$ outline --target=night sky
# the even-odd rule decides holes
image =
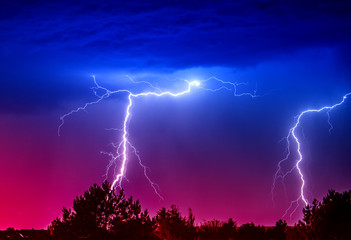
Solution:
[[[199,222],[212,219],[226,220],[231,217],[240,224],[252,221],[256,224],[273,225],[284,213],[290,202],[298,197],[300,184],[298,175],[294,172],[286,178],[285,185],[278,183],[272,201],[271,188],[278,162],[283,158],[286,145],[282,140],[294,123],[294,117],[304,110],[338,103],[344,94],[351,92],[351,1],[201,1],[193,2],[173,1],[102,1],[39,1],[1,1],[0,6],[0,207],[0,228],[46,228],[54,218],[61,215],[62,206],[71,207],[73,199],[95,183],[102,184],[109,158],[100,151],[111,152],[111,142],[121,141],[121,132],[105,129],[122,127],[127,101],[127,94],[116,95],[67,118],[59,137],[60,116],[96,98],[91,90],[94,85],[92,73],[100,84],[112,90],[125,89],[142,92],[145,86],[131,84],[126,76],[130,76],[136,81],[148,81],[165,90],[178,91],[185,88],[184,80],[202,80],[214,76],[226,81],[248,83],[237,90],[244,92],[257,90],[258,98],[232,96],[233,92],[223,91],[213,93],[197,89],[179,98],[157,97],[140,98],[135,102],[129,127],[129,137],[150,170],[149,177],[160,186],[161,200],[151,188],[135,158],[131,154],[126,176],[129,180],[122,183],[127,195],[133,195],[153,216],[158,209],[176,204],[185,216],[190,206]],[[326,112],[306,116],[302,121],[303,130],[299,129],[304,157],[301,165],[306,181],[306,197],[311,203],[314,198],[320,199],[332,188],[338,191],[350,190],[351,178],[351,99],[347,99],[345,104],[330,112],[330,119],[334,128],[330,134]],[[295,215],[285,217],[289,224],[293,224],[302,218],[301,206]],[[293,157],[285,167],[293,166]],[[109,182],[114,179],[110,173]]]

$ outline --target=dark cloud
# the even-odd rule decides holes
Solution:
[[[1,11],[2,19],[1,28],[6,30],[0,34],[0,38],[3,43],[13,43],[33,45],[41,49],[50,48],[105,58],[142,58],[146,61],[152,59],[172,67],[187,67],[197,65],[241,65],[254,64],[273,55],[303,47],[316,46],[331,46],[350,40],[351,18],[349,14],[351,7],[349,2],[338,2],[332,1],[300,3],[295,1],[287,1],[283,3],[279,1],[239,1],[235,2],[225,1],[214,3],[210,1],[186,3],[179,1],[159,1],[117,3],[110,1],[101,3],[97,1],[82,2],[78,1],[68,2],[45,3],[38,1],[34,3],[14,4],[10,6],[4,6]]]
[[[340,63],[346,69],[351,66],[348,55],[351,39],[351,3],[347,1],[300,2],[294,1],[208,1],[90,1],[10,1],[0,3],[0,72],[2,77],[1,85],[6,91],[2,94],[0,104],[2,111],[19,112],[29,109],[57,106],[64,99],[78,99],[89,96],[83,90],[89,87],[89,74],[105,68],[124,69],[132,71],[144,70],[171,71],[200,66],[204,67],[221,66],[237,68],[248,67],[273,59],[279,59],[285,55],[311,48],[328,48],[337,49],[340,59]],[[74,71],[80,71],[85,73],[84,77],[75,78]]]

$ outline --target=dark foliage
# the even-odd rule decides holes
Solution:
[[[230,218],[227,222],[223,222],[216,220],[207,221],[200,226],[198,236],[202,239],[206,240],[225,239],[232,239],[236,237],[237,231],[237,224]]]
[[[316,239],[320,240],[329,239],[335,239],[342,240],[351,239],[351,191],[340,193],[330,190],[327,195],[321,202],[315,199],[312,204],[303,209],[304,219],[306,225],[305,226],[309,239]]]
[[[286,221],[280,220],[279,219],[276,223],[275,227],[268,229],[267,230],[266,235],[268,239],[281,240],[287,239],[286,238],[287,225]]]
[[[95,184],[81,196],[77,197],[73,203],[73,210],[69,209],[63,208],[63,214],[62,219],[56,218],[50,227],[53,233],[52,239],[89,239],[93,240],[100,239],[119,239],[124,240],[143,239],[147,240],[152,238],[152,234],[156,226],[154,221],[150,219],[147,211],[142,212],[139,201],[134,202],[132,198],[126,199],[123,190],[116,194],[115,190],[110,190],[110,184],[106,182],[101,187]]]
[[[73,209],[63,208],[62,218],[56,218],[49,227],[50,239],[57,240],[72,240],[80,239],[97,240],[101,239],[108,240],[116,239],[121,240],[225,240],[282,240],[289,239],[300,240],[309,239],[316,240],[333,239],[342,240],[351,239],[351,192],[338,193],[332,190],[328,194],[321,202],[314,200],[312,204],[303,209],[304,219],[293,227],[289,227],[285,221],[281,220],[277,221],[275,226],[269,227],[257,226],[253,223],[244,224],[239,227],[231,218],[226,222],[215,220],[205,222],[195,227],[195,218],[190,208],[188,217],[183,217],[178,209],[173,204],[170,209],[162,208],[153,219],[149,217],[147,210],[142,211],[139,201],[133,201],[132,197],[126,198],[122,189],[118,194],[110,189],[111,185],[105,181],[102,186],[94,185],[81,196],[77,197],[73,203]],[[5,231],[6,235],[16,240],[20,233],[12,228]]]
[[[247,240],[255,239],[256,240],[263,240],[267,239],[266,236],[265,231],[265,227],[261,226],[255,226],[254,223],[247,223],[249,224],[244,224],[238,228],[238,239]]]
[[[157,214],[156,219],[158,226],[157,230],[158,236],[162,239],[193,239],[195,236],[195,219],[192,213],[191,209],[189,209],[189,218],[182,217],[175,205],[171,205],[171,209],[167,210],[163,207]]]

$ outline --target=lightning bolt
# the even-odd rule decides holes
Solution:
[[[140,156],[136,148],[131,143],[129,139],[128,126],[131,119],[131,111],[135,103],[135,99],[151,96],[158,97],[168,96],[173,97],[179,97],[190,93],[194,87],[196,88],[212,92],[217,92],[223,90],[231,91],[236,97],[247,96],[254,98],[255,97],[261,97],[261,95],[256,95],[257,89],[252,92],[254,93],[242,92],[242,93],[238,91],[238,87],[242,85],[248,85],[245,83],[235,83],[222,80],[213,76],[207,79],[200,81],[196,80],[192,81],[184,80],[186,86],[184,90],[179,92],[163,91],[159,88],[146,81],[134,81],[131,77],[127,76],[128,79],[134,84],[143,84],[153,89],[153,91],[134,93],[129,90],[124,89],[120,90],[112,91],[98,84],[94,75],[92,76],[94,81],[94,87],[91,88],[98,100],[86,103],[82,106],[75,109],[65,114],[60,117],[61,123],[58,128],[58,134],[60,137],[61,128],[63,127],[66,118],[75,113],[86,110],[89,106],[100,103],[104,99],[108,98],[112,95],[120,93],[127,93],[128,103],[125,112],[125,116],[123,122],[123,129],[107,129],[110,130],[117,130],[122,132],[122,141],[116,144],[114,142],[112,145],[115,149],[115,153],[101,152],[104,154],[108,155],[111,159],[107,167],[105,176],[107,177],[111,167],[114,166],[114,180],[110,188],[121,187],[122,180],[127,178],[125,177],[128,159],[128,151],[130,148],[138,160],[139,164],[143,169],[146,178],[157,195],[162,199],[163,199],[159,192],[159,186],[151,180],[147,173],[148,167],[143,164]],[[212,88],[201,86],[209,81],[215,82],[218,86]],[[119,168],[117,163],[119,159],[121,162]],[[102,95],[98,93],[102,91]]]
[[[333,128],[333,127],[330,121],[330,111],[336,108],[344,103],[347,97],[351,95],[351,92],[344,95],[341,101],[331,106],[324,106],[318,109],[308,109],[302,112],[295,117],[295,122],[292,128],[289,129],[289,133],[284,139],[286,142],[286,150],[285,157],[279,161],[276,173],[275,172],[272,188],[272,197],[274,196],[273,193],[276,186],[278,179],[284,180],[287,175],[291,174],[295,170],[296,170],[300,178],[301,183],[300,188],[300,194],[297,199],[291,202],[288,208],[285,212],[282,218],[284,218],[288,213],[291,210],[290,218],[296,211],[299,206],[299,202],[303,202],[306,207],[308,205],[308,201],[305,195],[305,181],[303,173],[300,165],[303,160],[303,155],[301,151],[301,144],[296,132],[299,126],[302,130],[301,121],[305,115],[315,113],[326,112],[328,118],[329,130],[330,134]],[[295,165],[288,171],[284,172],[282,168],[282,164],[288,160],[291,154],[291,147],[293,141],[296,145],[296,152],[298,156],[296,160]]]

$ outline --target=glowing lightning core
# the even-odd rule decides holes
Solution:
[[[293,211],[290,213],[290,218],[299,206],[299,201],[302,200],[306,207],[308,205],[308,201],[305,196],[304,192],[305,184],[304,176],[301,169],[300,164],[303,160],[303,156],[301,150],[301,144],[296,134],[296,130],[300,125],[301,120],[306,114],[318,112],[327,111],[328,119],[328,123],[330,126],[329,133],[333,128],[330,122],[330,114],[329,116],[330,111],[339,106],[343,104],[349,95],[351,95],[351,92],[344,95],[341,101],[331,106],[325,106],[321,108],[317,109],[309,109],[302,112],[297,116],[295,117],[296,121],[292,128],[290,128],[289,132],[285,139],[287,143],[286,155],[278,164],[278,168],[275,174],[272,189],[272,194],[276,184],[277,179],[284,179],[288,175],[293,172],[294,169],[296,169],[300,177],[301,182],[300,189],[300,195],[296,200],[292,201],[289,207],[286,211],[283,217],[287,214],[294,204],[297,204]],[[294,166],[294,167],[285,173],[282,170],[282,163],[288,160],[291,153],[290,150],[291,143],[290,141],[291,137],[297,146],[296,150],[298,157]]]
[[[187,82],[188,84],[188,88],[185,91],[177,93],[167,92],[156,93],[154,92],[148,92],[136,94],[134,94],[130,92],[129,93],[128,97],[129,103],[126,110],[126,115],[123,124],[123,138],[122,142],[123,146],[122,161],[122,165],[119,172],[116,177],[112,184],[111,188],[114,188],[116,184],[120,185],[121,183],[122,177],[124,176],[125,172],[125,168],[127,160],[127,145],[128,141],[127,136],[128,135],[127,128],[128,122],[130,118],[130,110],[133,104],[133,100],[131,99],[143,96],[147,96],[151,95],[161,97],[159,96],[169,95],[175,97],[189,93],[191,91],[191,87],[196,86],[200,86],[200,82],[196,81]],[[156,189],[155,190],[157,193]]]
[[[98,99],[92,102],[89,102],[82,106],[65,114],[60,117],[61,123],[58,129],[58,135],[60,135],[60,131],[65,122],[65,118],[71,115],[71,114],[86,110],[87,107],[91,105],[96,104],[109,97],[113,94],[122,93],[128,93],[128,103],[123,123],[123,129],[122,141],[118,144],[112,144],[116,149],[116,153],[104,153],[111,157],[111,160],[107,167],[106,178],[110,168],[114,163],[115,167],[115,173],[114,171],[115,178],[110,188],[112,189],[117,186],[121,187],[121,184],[126,172],[126,166],[128,159],[128,155],[127,150],[129,145],[144,170],[144,174],[157,195],[162,198],[158,191],[158,185],[150,180],[147,174],[147,167],[142,164],[140,156],[135,148],[128,139],[128,126],[131,116],[131,111],[134,102],[133,100],[140,97],[153,96],[160,97],[168,95],[168,96],[177,97],[190,93],[193,87],[202,89],[206,91],[217,92],[221,90],[228,90],[233,92],[235,96],[242,96],[259,97],[256,92],[252,93],[238,93],[236,88],[244,83],[238,83],[226,82],[214,77],[201,81],[189,81],[185,80],[187,87],[184,91],[178,92],[163,91],[148,82],[144,81],[137,82],[127,76],[133,84],[146,84],[154,90],[154,91],[138,93],[134,93],[128,90],[121,90],[111,91],[99,85],[93,75],[95,85],[92,89],[95,95]],[[220,84],[220,86],[215,88],[204,88],[201,83],[204,83],[209,81],[212,80]],[[121,167],[116,172],[117,160],[121,159]],[[103,92],[103,94],[99,96],[98,92]]]

